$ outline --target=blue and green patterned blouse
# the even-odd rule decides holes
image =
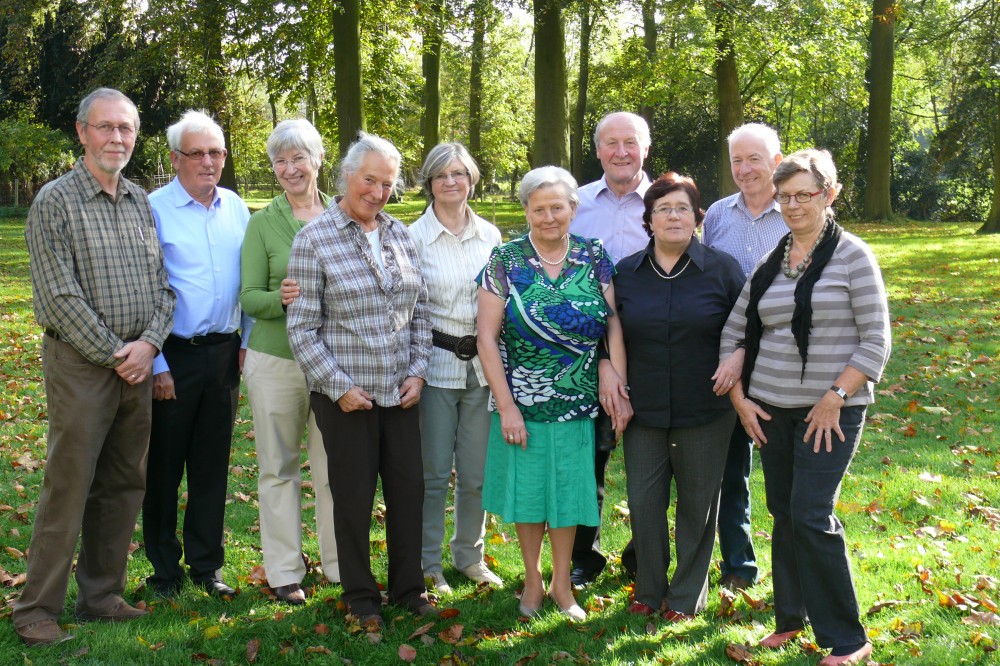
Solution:
[[[554,281],[549,278],[525,235],[494,249],[477,281],[483,289],[505,300],[505,314],[500,336],[499,348],[509,387],[525,421],[554,422],[596,417],[598,409],[597,343],[604,336],[609,311],[603,292],[611,282],[616,270],[600,242],[571,235],[569,254],[559,277]],[[491,399],[491,410],[496,408]]]

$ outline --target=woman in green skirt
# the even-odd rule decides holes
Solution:
[[[569,235],[568,230],[579,201],[575,179],[564,169],[548,166],[533,170],[524,177],[519,192],[529,228],[527,235],[496,247],[478,279],[478,348],[491,394],[492,415],[483,492],[483,508],[515,523],[525,568],[525,584],[519,609],[522,615],[533,616],[540,611],[545,595],[541,571],[542,536],[548,531],[552,552],[552,578],[548,593],[563,614],[577,622],[587,616],[576,603],[569,577],[571,553],[576,526],[599,524],[594,473],[594,430],[592,419],[598,415],[598,343],[605,339],[613,371],[603,375],[599,394],[617,432],[623,430],[631,415],[625,383],[625,356],[620,325],[614,315],[613,266],[600,241]]]

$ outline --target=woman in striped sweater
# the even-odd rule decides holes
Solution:
[[[840,190],[833,161],[828,151],[809,149],[786,156],[773,173],[777,201],[790,232],[756,268],[728,320],[722,336],[721,358],[745,352],[742,377],[729,394],[744,427],[760,448],[768,508],[774,519],[772,542],[775,631],[760,642],[763,647],[777,648],[794,639],[810,621],[818,645],[832,650],[819,666],[864,663],[873,650],[859,618],[859,609],[849,565],[843,527],[834,512],[842,480],[858,446],[866,412],[889,355],[890,339],[887,297],[878,265],[868,245],[836,224],[830,207]]]

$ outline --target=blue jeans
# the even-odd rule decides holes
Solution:
[[[751,517],[751,501],[749,480],[751,469],[753,441],[746,433],[738,419],[731,435],[722,483],[718,523],[718,531],[722,561],[721,572],[723,576],[730,574],[737,575],[754,584],[758,577],[758,568],[752,540]]]
[[[858,447],[865,417],[866,406],[843,407],[840,414],[840,427],[845,436],[844,442],[833,436],[833,451],[813,453],[813,442],[803,442],[809,408],[788,409],[760,404],[772,417],[771,421],[760,421],[767,442],[760,450],[768,508],[774,519],[772,543],[775,631],[780,633],[801,629],[810,620],[818,646],[829,649],[863,645],[868,638],[859,618],[859,607],[851,573],[843,526],[834,512],[844,475]]]

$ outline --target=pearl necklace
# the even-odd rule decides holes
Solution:
[[[782,262],[781,264],[784,275],[790,279],[795,279],[804,273],[809,264],[811,263],[813,255],[818,245],[825,234],[826,224],[823,228],[804,258],[793,270],[790,265],[790,253],[792,248],[793,240],[791,233],[786,242]]]
[[[690,264],[692,260],[690,256],[684,266],[677,272],[673,275],[664,274],[660,272],[654,259],[647,255],[654,272],[661,278],[667,280],[671,280],[680,276]]]
[[[540,260],[546,264],[553,266],[562,266],[567,258],[570,248],[570,242],[568,234],[564,235],[566,242],[566,248],[564,253],[561,258],[556,261],[550,261],[541,255],[534,243],[529,232],[527,236],[530,244],[536,255]]]

